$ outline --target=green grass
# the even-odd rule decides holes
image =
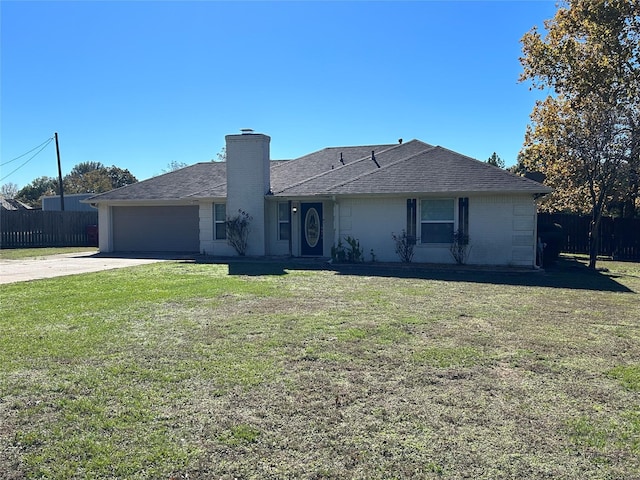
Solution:
[[[614,368],[610,370],[609,375],[620,380],[625,387],[631,390],[640,391],[640,364],[636,365],[626,366],[621,365]]]
[[[309,271],[293,265],[212,265],[171,262],[3,286],[0,297],[0,469],[3,479],[294,478],[310,479],[511,478],[615,479],[640,477],[640,300],[640,264],[598,262],[609,271],[597,274],[583,270],[582,263],[565,260],[545,274],[517,275],[455,270],[435,272],[385,268],[337,271]]]
[[[97,248],[93,247],[61,247],[57,248],[36,248],[14,249],[0,249],[0,259],[12,260],[16,260],[30,258],[38,258],[51,255],[82,252],[98,252]]]

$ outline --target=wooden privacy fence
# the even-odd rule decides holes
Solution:
[[[15,211],[1,211],[0,216],[0,248],[6,249],[11,248],[46,247],[83,246],[97,246],[98,242],[97,231],[98,216],[97,212],[53,211],[31,210],[17,210]]]
[[[617,260],[623,260],[640,261],[640,218],[623,218],[603,217],[600,224],[600,236],[599,255],[612,257]],[[589,254],[589,232],[591,217],[570,214],[546,213],[539,213],[538,218],[539,225],[556,223],[562,226],[564,238],[564,243],[562,247],[562,252],[578,254]]]

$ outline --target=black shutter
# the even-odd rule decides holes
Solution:
[[[292,249],[292,202],[290,199],[288,202],[288,211],[289,233],[289,242],[288,240],[289,254],[291,256],[293,256]],[[279,211],[278,213],[277,212],[279,218]]]
[[[417,199],[407,199],[407,206],[406,210],[407,214],[407,224],[406,233],[408,241],[412,244],[416,245],[416,221],[417,209],[416,207],[417,203]]]
[[[469,197],[462,197],[458,199],[458,231],[460,240],[462,244],[468,244],[469,238],[469,226],[468,222],[469,206]]]

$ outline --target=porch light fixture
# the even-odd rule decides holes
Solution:
[[[293,206],[292,209],[293,214],[296,214],[298,210],[297,206]]]

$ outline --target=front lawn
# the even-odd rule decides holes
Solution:
[[[598,262],[608,272],[586,273],[581,263],[563,259],[561,267],[542,274],[375,268],[316,271],[293,265],[167,263],[6,285],[0,291],[0,466],[1,478],[252,479],[528,478],[609,479],[640,478],[640,263]]]

